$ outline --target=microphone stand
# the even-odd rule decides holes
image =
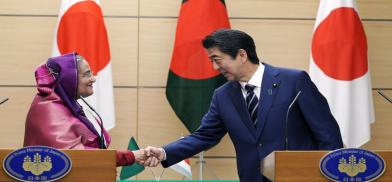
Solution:
[[[300,93],[301,95],[301,90],[299,91],[298,92],[293,100],[290,104],[287,111],[286,115],[285,126],[285,150],[288,150],[289,145],[288,147],[289,142],[288,137],[288,122],[289,114],[291,110],[292,107],[299,97]]]
[[[103,121],[99,114],[98,115],[98,111],[97,113],[94,108],[87,103],[88,102],[83,99],[85,98],[80,97],[81,100],[95,113],[98,117],[100,121],[99,123],[101,131],[99,132],[101,133],[100,140],[100,149],[106,149],[105,141],[104,136],[104,132],[103,132],[104,130]]]

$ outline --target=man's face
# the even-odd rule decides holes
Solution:
[[[218,70],[226,79],[231,81],[235,80],[239,81],[242,75],[241,70],[241,69],[243,65],[243,60],[242,62],[241,57],[238,53],[237,55],[234,59],[229,55],[222,52],[217,48],[214,47],[212,48],[207,49],[208,56],[211,61],[213,65],[214,69]]]
[[[78,62],[78,91],[77,95],[79,99],[80,96],[85,97],[92,95],[94,93],[93,88],[93,84],[96,80],[86,60],[81,60],[83,61]]]

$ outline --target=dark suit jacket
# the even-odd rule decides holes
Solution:
[[[209,110],[202,120],[199,129],[192,134],[188,136],[163,147],[166,152],[166,160],[161,163],[165,167],[169,166],[210,148],[217,144],[226,133],[228,133],[234,145],[237,158],[237,168],[240,180],[243,182],[252,182],[263,181],[260,171],[260,161],[270,153],[276,150],[285,150],[285,121],[286,115],[289,105],[293,100],[299,91],[301,91],[299,98],[291,108],[288,123],[288,150],[331,150],[343,147],[339,126],[330,111],[327,101],[318,90],[306,72],[302,71],[275,67],[265,64],[265,68],[262,81],[258,112],[258,123],[254,128],[250,116],[246,108],[246,104],[242,94],[240,84],[236,81],[229,81],[219,88],[215,90]]]

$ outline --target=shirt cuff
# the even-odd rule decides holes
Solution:
[[[164,161],[165,161],[167,157],[166,156],[166,151],[162,148],[160,148],[162,151],[164,155],[163,160]]]

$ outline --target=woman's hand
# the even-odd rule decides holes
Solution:
[[[144,163],[144,162],[148,157],[146,155],[146,151],[143,149],[138,150],[132,151],[134,155],[134,157],[137,163],[138,162],[139,164]]]

